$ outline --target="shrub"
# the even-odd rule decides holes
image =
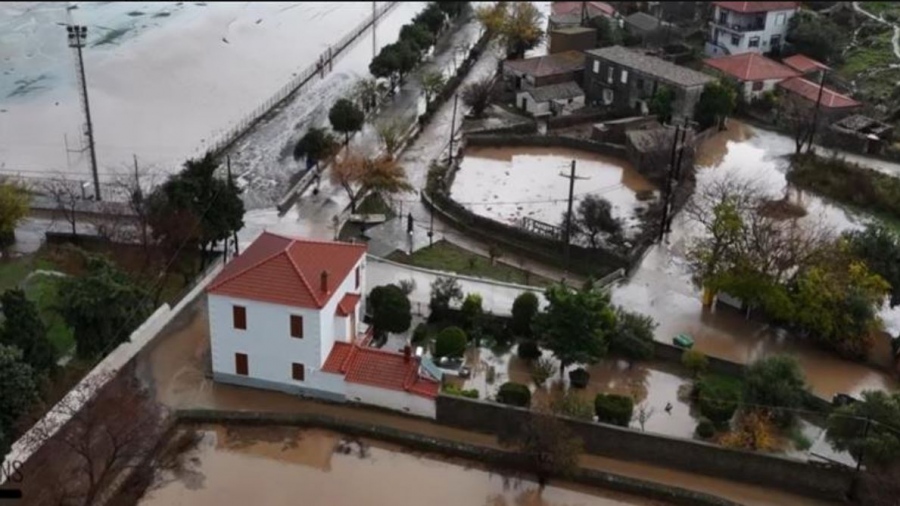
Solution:
[[[519,357],[525,360],[534,360],[541,357],[541,351],[538,346],[536,342],[528,340],[530,341],[524,341],[519,343],[517,352]]]
[[[654,331],[657,325],[651,317],[638,313],[617,309],[615,329],[610,339],[610,350],[622,355],[630,360],[646,360],[652,358],[654,351]]]
[[[480,325],[484,311],[482,305],[482,298],[480,294],[476,293],[469,293],[465,298],[460,309],[463,323],[467,331],[471,332],[475,327]]]
[[[531,369],[531,378],[538,387],[542,386],[546,380],[550,378],[557,371],[554,361],[548,358],[541,358],[532,364]]]
[[[571,392],[567,392],[561,396],[557,396],[552,402],[551,406],[553,412],[561,415],[583,420],[592,421],[594,416],[594,410],[589,401]]]
[[[705,372],[708,366],[708,359],[702,352],[692,349],[682,352],[681,361],[682,365],[690,371],[695,378],[704,372]]]
[[[504,404],[522,407],[529,407],[531,399],[531,393],[527,386],[519,383],[511,382],[507,382],[501,385],[496,396],[497,401]]]
[[[458,327],[450,327],[446,328],[439,333],[435,342],[434,355],[437,357],[444,357],[457,358],[462,356],[465,351],[467,340],[466,333]]]
[[[718,426],[728,425],[736,410],[741,398],[741,383],[736,379],[709,375],[703,377],[697,382],[696,389],[700,411],[702,415]]]
[[[771,421],[782,427],[788,426],[793,420],[792,408],[798,408],[802,406],[807,388],[803,372],[797,360],[790,356],[783,355],[769,357],[756,361],[747,368],[744,385],[744,399],[749,403],[767,406],[777,406],[784,409],[773,409]]]
[[[531,325],[538,311],[539,305],[539,301],[537,295],[532,292],[522,292],[514,301],[512,308],[511,330],[519,337],[532,337],[532,332]]]
[[[709,420],[704,418],[700,420],[695,430],[695,434],[699,437],[703,439],[708,439],[712,437],[715,433],[715,427],[713,423]]]
[[[443,393],[450,395],[463,397],[467,398],[478,399],[479,397],[479,393],[477,389],[463,389],[456,385],[452,384],[448,384],[443,387]]]
[[[415,328],[412,335],[412,343],[421,343],[427,340],[428,336],[428,329],[427,325],[423,323],[419,323]]]
[[[575,388],[585,388],[589,382],[590,376],[587,370],[582,368],[578,368],[569,372],[570,385]]]
[[[367,305],[371,308],[373,325],[375,335],[381,338],[387,333],[403,333],[409,329],[411,322],[411,306],[408,298],[397,285],[390,284],[376,287],[370,292]]]
[[[594,405],[596,414],[599,422],[607,423],[627,427],[632,417],[633,407],[633,401],[630,397],[614,394],[597,394]]]

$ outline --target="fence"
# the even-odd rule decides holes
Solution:
[[[318,74],[324,77],[325,72],[330,71],[337,57],[343,53],[353,41],[365,32],[376,21],[401,2],[389,2],[377,8],[374,17],[365,20],[335,44],[322,53],[316,63],[310,65],[277,91],[272,96],[219,136],[219,138],[206,145],[204,150],[218,156],[244,135],[254,125],[262,119],[271,111],[306,85]]]

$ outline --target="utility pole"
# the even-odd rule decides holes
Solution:
[[[429,246],[433,246],[434,226],[434,211],[432,208],[430,211],[430,222],[428,235],[429,239]]]
[[[226,155],[226,164],[228,181],[229,187],[233,188],[233,184],[234,184],[232,176],[230,160],[230,155]],[[235,230],[233,233],[234,257],[239,254],[239,247],[237,231]],[[226,254],[226,261],[227,259],[227,252]],[[227,244],[226,249],[227,251]]]
[[[816,132],[819,112],[824,88],[824,84],[827,72],[827,69],[821,69],[822,74],[820,79],[819,88],[816,104],[813,115],[813,117],[807,148],[807,153],[811,150],[814,137]]]
[[[377,50],[376,29],[376,23],[377,19],[376,12],[376,1],[373,1],[372,4],[372,42],[373,58],[377,57]]]
[[[676,128],[670,158],[669,170],[667,175],[665,188],[662,215],[662,219],[660,225],[660,232],[658,240],[661,242],[666,234],[669,222],[670,204],[673,178],[676,167],[676,156],[680,131],[681,129],[680,125],[676,125]]]
[[[864,442],[868,436],[869,431],[870,427],[872,421],[870,416],[866,416],[866,423],[864,427],[863,438]],[[863,445],[863,449],[857,459],[856,470],[857,475],[860,470],[863,461],[865,444]]]
[[[451,126],[449,146],[449,163],[452,167],[454,155],[454,151],[455,125],[455,121],[457,113],[458,97],[458,92],[454,96],[454,104],[453,111],[451,119]]]
[[[69,47],[76,49],[80,85],[86,122],[85,131],[88,141],[88,146],[94,185],[94,196],[97,201],[101,200],[101,191],[100,187],[91,116],[86,81],[82,50],[85,44],[87,31],[87,27],[82,25],[66,24]]]
[[[570,244],[572,228],[573,214],[574,184],[576,179],[589,179],[585,177],[576,176],[576,161],[572,160],[569,174],[561,173],[559,175],[569,180],[569,187],[568,202],[564,235],[565,243],[565,248],[566,264],[568,267],[570,260]]]

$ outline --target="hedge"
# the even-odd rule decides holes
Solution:
[[[514,406],[523,407],[529,407],[531,399],[531,393],[527,386],[519,383],[511,382],[507,382],[501,385],[496,396],[496,400],[501,403]]]
[[[601,394],[596,395],[595,402],[595,411],[599,422],[612,424],[627,427],[631,421],[633,410],[633,401],[631,397],[614,394]]]

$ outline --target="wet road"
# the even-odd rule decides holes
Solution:
[[[263,428],[207,426],[200,429],[203,438],[197,448],[184,455],[185,466],[173,480],[167,475],[159,477],[165,481],[138,503],[144,506],[189,504],[198,506],[230,504],[281,505],[296,502],[300,496],[304,505],[317,506],[364,504],[375,506],[397,506],[411,504],[425,504],[437,506],[466,505],[504,506],[510,504],[522,506],[649,506],[663,503],[591,488],[552,483],[541,492],[533,481],[500,474],[473,466],[471,462],[446,460],[433,456],[414,455],[378,442],[350,440],[336,433],[320,430],[303,430],[286,427],[267,427]],[[337,450],[342,444],[348,448],[348,454]]]

